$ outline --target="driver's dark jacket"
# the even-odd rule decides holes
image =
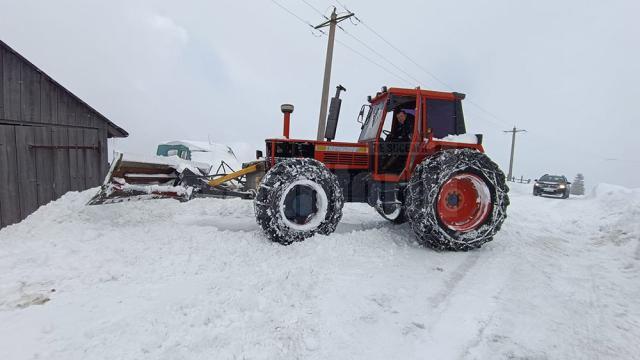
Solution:
[[[413,116],[407,116],[407,117],[403,125],[399,121],[396,125],[396,127],[387,140],[387,141],[398,142],[410,142],[412,137],[414,120]]]

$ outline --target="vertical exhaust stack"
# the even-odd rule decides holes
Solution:
[[[342,100],[340,98],[340,92],[347,90],[341,85],[336,86],[336,95],[331,100],[325,133],[325,138],[329,141],[334,141],[337,128]]]
[[[281,110],[284,115],[284,119],[283,136],[287,139],[289,139],[290,131],[290,116],[293,111],[294,111],[294,106],[291,104],[282,104],[281,106]]]

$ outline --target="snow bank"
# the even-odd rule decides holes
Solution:
[[[169,200],[131,202],[101,206],[83,206],[97,189],[68,194],[40,209],[20,223],[0,230],[0,359],[173,359],[177,358],[200,359],[366,359],[605,358],[634,359],[640,352],[640,237],[637,191],[605,185],[596,188],[595,195],[564,200],[533,197],[525,185],[512,184],[510,214],[494,241],[479,250],[463,253],[436,252],[416,246],[408,225],[395,226],[381,219],[374,210],[363,204],[346,204],[341,224],[332,236],[319,236],[285,247],[268,242],[255,223],[251,201],[238,200],[198,199],[185,203]]]
[[[616,185],[608,184],[598,184],[586,198],[591,199],[596,202],[601,210],[599,216],[597,224],[599,228],[598,244],[602,246],[609,245],[624,246],[638,242],[639,245],[635,251],[636,258],[640,261],[640,188],[631,189]]]
[[[622,186],[604,183],[596,185],[588,196],[592,198],[597,198],[601,200],[608,201],[618,201],[623,199],[628,200],[637,200],[640,196],[640,188],[630,189]]]
[[[533,187],[533,182],[530,184],[523,184],[511,182],[507,182],[507,186],[509,187],[509,195],[515,194],[522,195],[532,195]]]

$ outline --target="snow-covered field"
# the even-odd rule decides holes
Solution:
[[[186,203],[164,200],[84,207],[94,191],[67,194],[61,199],[42,208],[23,222],[0,231],[0,359],[538,359],[640,359],[640,191],[600,184],[592,195],[564,200],[532,197],[528,186],[512,185],[510,215],[496,239],[479,250],[466,253],[441,253],[415,246],[409,226],[388,224],[366,205],[347,203],[343,220],[336,233],[285,247],[267,241],[254,221],[251,201],[202,199]]]

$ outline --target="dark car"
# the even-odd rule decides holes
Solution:
[[[564,199],[568,198],[570,193],[570,185],[571,183],[567,181],[566,177],[562,175],[554,175],[544,174],[540,179],[536,179],[534,184],[533,191],[534,196],[546,195],[560,197]]]

